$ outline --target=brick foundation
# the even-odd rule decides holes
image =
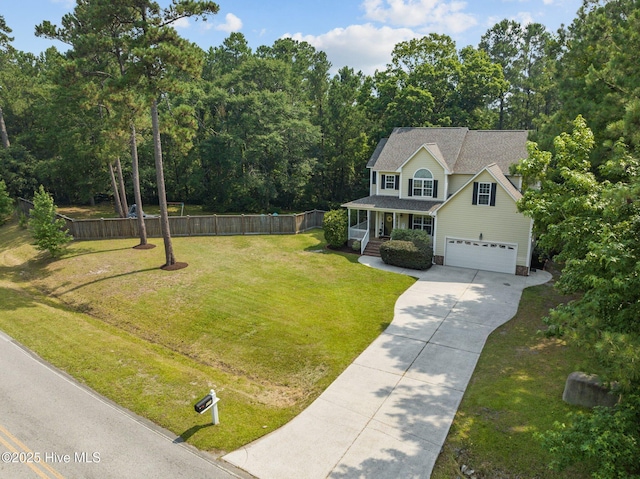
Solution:
[[[444,265],[444,256],[434,255],[434,264],[439,265]]]

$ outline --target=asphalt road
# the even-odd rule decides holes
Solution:
[[[0,331],[0,478],[15,479],[135,479],[143,478],[174,479],[222,479],[247,477],[217,462],[215,458],[178,441],[176,436],[117,406],[40,360]]]

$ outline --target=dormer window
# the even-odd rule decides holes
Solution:
[[[422,197],[437,197],[437,180],[434,180],[431,172],[427,169],[420,169],[414,174],[413,178],[409,180],[409,196]]]

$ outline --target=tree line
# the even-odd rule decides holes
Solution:
[[[0,24],[0,128],[5,149],[0,154],[0,174],[12,195],[30,197],[41,183],[61,203],[91,203],[104,194],[116,198],[115,205],[125,209],[127,198],[138,203],[134,186],[140,184],[140,201],[158,203],[153,128],[146,102],[155,97],[167,195],[170,200],[198,203],[215,212],[267,212],[332,207],[368,193],[368,174],[365,166],[378,141],[397,126],[466,126],[470,128],[537,129],[543,120],[559,108],[553,73],[562,48],[559,36],[548,32],[541,24],[522,25],[505,19],[487,32],[478,46],[459,49],[449,36],[434,34],[395,45],[388,67],[369,76],[346,66],[333,75],[326,54],[305,42],[284,38],[252,51],[242,33],[232,33],[221,44],[206,51],[179,38],[171,25],[183,12],[156,12],[157,25],[147,24],[148,33],[134,30],[135,2],[122,1],[110,6],[85,0],[57,26],[46,20],[35,29],[38,35],[66,42],[69,49],[63,53],[52,47],[39,56],[12,48],[10,25]],[[160,50],[167,57],[156,65],[146,53]],[[217,10],[211,6],[192,14],[204,18]],[[178,47],[183,55],[173,66],[166,63],[175,52]],[[150,30],[162,28],[162,34]]]
[[[330,208],[368,193],[367,162],[378,141],[398,126],[464,126],[474,129],[529,129],[531,155],[515,169],[538,188],[526,190],[518,208],[534,219],[538,244],[565,267],[557,287],[580,297],[548,315],[548,330],[580,345],[600,362],[605,380],[617,385],[622,400],[617,407],[579,414],[542,438],[560,468],[578,460],[592,466],[594,477],[639,477],[640,421],[640,242],[640,78],[636,52],[640,51],[640,0],[584,0],[572,24],[552,33],[542,25],[503,20],[488,30],[477,45],[459,49],[449,36],[434,34],[397,44],[387,67],[368,76],[345,65],[333,76],[326,55],[309,44],[285,38],[252,51],[242,33],[232,33],[221,45],[205,51],[179,37],[171,24],[186,15],[202,19],[218,11],[216,3],[179,0],[163,11],[152,0],[77,1],[76,9],[57,26],[47,21],[37,26],[37,34],[68,43],[66,53],[51,48],[39,56],[13,49],[10,26],[0,19],[0,196],[31,196],[41,183],[59,202],[90,203],[101,195],[110,195],[123,215],[130,197],[137,203],[169,199],[200,203],[213,212],[272,212],[281,209]]]

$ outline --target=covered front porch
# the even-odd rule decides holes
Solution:
[[[392,230],[396,228],[407,229],[423,229],[433,236],[435,229],[435,212],[442,202],[415,200],[406,200],[393,197],[375,196],[370,196],[341,205],[348,209],[348,240],[359,241],[361,254],[364,254],[370,239],[388,238],[391,234]]]

